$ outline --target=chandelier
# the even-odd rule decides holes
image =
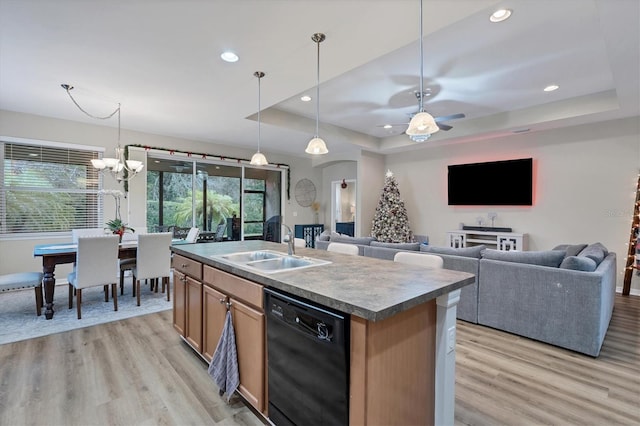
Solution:
[[[120,135],[121,131],[120,120],[120,115],[121,107],[120,102],[114,111],[105,116],[96,116],[89,113],[79,105],[70,92],[74,87],[68,84],[61,84],[62,87],[79,110],[91,118],[102,120],[110,119],[117,114],[118,132],[118,139],[114,157],[104,157],[101,159],[92,159],[91,162],[94,168],[104,173],[108,173],[112,175],[117,182],[127,182],[143,169],[144,165],[141,161],[125,159],[125,149],[120,146]]]

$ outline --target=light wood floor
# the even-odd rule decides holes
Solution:
[[[230,406],[218,397],[216,387],[206,373],[206,364],[179,339],[171,325],[171,311],[121,321],[0,346],[0,425],[213,425],[262,425],[261,421],[235,396]],[[640,296],[617,296],[615,310],[600,357],[596,359],[480,326],[458,321],[456,377],[456,424],[483,425],[597,425],[640,424]]]

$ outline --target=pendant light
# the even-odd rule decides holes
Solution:
[[[322,33],[314,33],[311,38],[317,45],[317,79],[316,102],[316,130],[315,135],[309,142],[305,150],[306,153],[316,155],[327,154],[328,150],[324,141],[324,140],[319,137],[319,102],[320,64],[320,43],[325,40],[326,36]]]
[[[419,112],[412,118],[406,131],[412,141],[417,142],[424,142],[434,133],[440,130],[434,119],[430,114],[424,111],[424,93],[423,82],[424,78],[423,73],[424,64],[423,51],[423,9],[422,0],[420,0],[420,56],[420,79]]]
[[[256,153],[251,157],[250,165],[261,166],[268,164],[266,157],[260,152],[260,142],[261,138],[260,123],[261,125],[260,116],[261,107],[260,98],[260,82],[261,78],[265,76],[265,73],[260,71],[256,71],[253,75],[258,78],[258,149]]]

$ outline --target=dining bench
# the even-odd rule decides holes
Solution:
[[[36,312],[39,317],[41,314],[41,309],[43,305],[43,286],[42,288],[43,273],[39,272],[22,272],[20,273],[16,273],[0,275],[0,292],[18,289],[30,288],[34,288],[36,303]]]

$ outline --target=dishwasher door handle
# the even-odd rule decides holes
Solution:
[[[331,337],[328,330],[327,326],[323,323],[318,323],[318,329],[314,329],[303,322],[296,316],[295,320],[297,324],[299,324],[303,328],[314,334],[319,340],[323,340],[331,342]]]

